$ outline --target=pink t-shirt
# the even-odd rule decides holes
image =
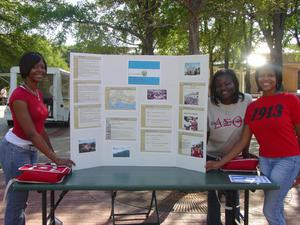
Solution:
[[[28,140],[28,138],[24,132],[20,125],[16,119],[15,113],[13,108],[12,105],[15,100],[20,100],[26,102],[27,104],[28,111],[34,124],[36,131],[41,134],[44,130],[44,123],[48,116],[48,111],[46,106],[44,105],[43,100],[43,96],[41,92],[42,91],[38,91],[39,95],[39,98],[31,93],[27,90],[21,87],[17,87],[13,92],[9,99],[9,103],[10,109],[11,110],[14,123],[14,127],[12,131],[15,135],[23,139]]]
[[[259,152],[261,157],[284,157],[300,155],[300,149],[297,137],[295,131],[295,125],[300,124],[300,100],[294,95],[285,93],[282,93],[270,96],[263,96],[249,105],[246,112],[245,120],[245,124],[247,124],[255,136],[260,146]]]

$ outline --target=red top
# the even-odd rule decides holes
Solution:
[[[44,130],[44,123],[48,116],[48,112],[47,108],[44,104],[43,101],[43,97],[42,92],[38,90],[40,101],[37,96],[34,95],[27,90],[21,87],[17,87],[13,92],[9,99],[9,103],[10,109],[12,113],[12,117],[14,122],[14,127],[12,131],[15,135],[23,139],[28,140],[28,138],[20,126],[20,125],[16,119],[15,113],[12,104],[15,100],[20,100],[26,102],[28,110],[37,132],[41,134]]]
[[[295,125],[300,123],[300,100],[294,95],[285,93],[281,93],[270,96],[263,96],[249,105],[246,112],[245,120],[245,124],[247,124],[255,136],[260,146],[260,156],[267,157],[284,157],[300,155],[300,149],[297,137],[295,131]]]

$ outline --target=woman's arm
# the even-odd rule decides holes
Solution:
[[[245,125],[243,129],[242,135],[240,140],[234,145],[230,152],[226,155],[219,161],[208,161],[206,165],[207,172],[208,171],[214,169],[218,169],[239,154],[248,146],[252,136],[252,133],[248,125]]]
[[[49,147],[43,136],[36,131],[35,127],[27,108],[27,103],[23,101],[19,100],[15,100],[12,105],[12,106],[14,110],[17,121],[28,138],[33,144],[36,148],[49,158],[52,161],[58,164],[61,164],[69,166],[75,165],[75,164],[72,160],[59,158],[53,150],[51,144]]]
[[[243,158],[251,158],[251,154],[249,154],[249,150],[251,138],[250,139],[248,143],[244,149],[242,150],[242,154]]]
[[[295,129],[298,140],[299,146],[300,144],[300,124],[296,124]],[[293,186],[294,187],[295,187],[300,184],[300,173],[298,173],[298,175],[295,180]]]
[[[43,138],[45,142],[46,142],[50,149],[52,149],[53,152],[54,150],[49,137],[46,131],[44,130],[41,135],[42,135]]]
[[[300,144],[300,124],[296,124],[295,129],[298,140],[299,146]]]

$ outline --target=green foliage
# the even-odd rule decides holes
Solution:
[[[290,17],[289,15],[286,21],[286,28],[287,32],[285,33],[284,42],[283,41],[284,45],[285,46],[289,45],[292,40],[295,39],[297,43],[298,49],[299,52],[300,48],[300,1],[298,0],[294,0],[295,4],[291,6],[290,11]]]
[[[186,7],[190,4],[202,4],[197,13],[200,22],[199,31],[200,53],[210,55],[211,64],[219,64],[229,63],[230,67],[244,66],[246,56],[250,53],[259,41],[266,40],[273,49],[277,46],[291,46],[291,41],[294,37],[299,36],[300,25],[299,0],[204,0],[190,1],[182,0],[178,1],[172,0],[99,0],[92,1],[82,0],[80,4],[74,6],[62,0],[0,0],[0,72],[7,72],[11,66],[16,65],[21,54],[26,51],[31,50],[38,51],[45,55],[49,66],[61,67],[67,69],[69,51],[109,54],[146,54],[181,55],[189,53],[189,24],[191,20],[192,10]],[[69,47],[63,46],[68,33],[73,35],[76,40],[76,45]],[[274,36],[282,31],[276,25],[276,18],[280,18],[284,16],[283,36]],[[294,52],[299,52],[299,46],[293,46]]]
[[[185,29],[180,32],[177,31],[179,30],[171,30],[166,36],[162,36],[157,45],[157,53],[160,55],[184,55],[188,54],[188,34]]]
[[[43,31],[43,20],[45,11],[41,9],[45,8],[54,9],[50,7],[60,1],[51,1],[51,5],[48,1],[38,1],[22,0],[18,1],[6,0],[1,0],[0,5],[0,72],[9,72],[10,67],[17,65],[20,57],[25,51],[39,51],[44,55],[48,62],[49,66],[61,67],[67,69],[67,63],[62,57],[61,48],[53,46],[43,35],[39,35],[36,33]]]
[[[129,48],[125,47],[119,47],[112,45],[101,45],[93,40],[91,41],[84,41],[76,44],[76,45],[69,47],[69,51],[74,52],[85,52],[99,54],[129,54],[127,53],[131,50]]]
[[[59,67],[64,69],[68,69],[68,65],[66,61],[63,57],[62,49],[60,47],[56,47],[50,44],[48,40],[43,37],[38,35],[34,35],[30,36],[24,34],[19,38],[23,38],[18,40],[12,39],[8,41],[7,49],[3,49],[3,51],[1,47],[1,52],[5,52],[8,54],[0,54],[0,64],[1,72],[9,72],[10,68],[14,66],[18,65],[21,55],[28,51],[36,51],[41,53],[45,58],[47,62],[48,66]],[[16,42],[10,42],[15,41]]]
[[[87,39],[102,44],[102,46],[108,46],[112,45],[120,47],[129,46],[136,49],[143,54],[152,54],[156,44],[159,39],[161,31],[166,32],[172,25],[168,23],[165,12],[170,1],[166,0],[147,0],[143,1],[137,0],[121,0],[117,1],[107,0],[99,0],[94,4],[85,5],[79,8],[79,11],[85,12],[84,16],[76,22],[76,37],[79,42],[86,41]],[[90,31],[95,29],[97,32]]]
[[[187,20],[188,14],[186,10],[184,10],[183,5],[179,4],[175,1],[176,2],[170,2],[167,4],[162,4],[161,10],[163,14],[164,23],[169,25],[168,29],[160,29],[156,32],[158,39],[156,43],[156,52],[161,55],[184,55],[188,54],[188,39]]]

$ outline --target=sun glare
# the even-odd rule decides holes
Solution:
[[[250,54],[247,58],[247,62],[250,66],[257,67],[264,65],[266,63],[266,59],[263,55],[252,53],[254,54]]]

